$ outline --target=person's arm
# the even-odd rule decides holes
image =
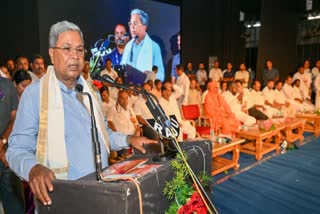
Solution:
[[[183,90],[178,86],[174,84],[173,86],[174,92],[171,94],[173,95],[175,99],[177,99],[183,94]]]

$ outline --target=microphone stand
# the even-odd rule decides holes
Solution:
[[[86,92],[83,92],[83,87],[81,84],[77,84],[75,88],[78,93],[85,95],[89,98],[90,109],[91,113],[91,134],[93,146],[94,147],[95,159],[96,173],[96,177],[98,182],[102,182],[101,173],[102,175],[102,170],[101,151],[100,144],[98,139],[98,135],[95,117],[94,115],[92,98],[90,94]]]
[[[136,86],[134,85],[128,85],[115,83],[111,77],[106,74],[102,76],[97,72],[90,73],[92,79],[93,79],[108,83],[113,86],[121,88],[143,94],[147,98],[146,104],[151,113],[156,121],[158,121],[163,127],[167,127],[170,131],[173,137],[174,135],[173,127],[171,125],[170,121],[167,117],[159,103],[159,102],[156,96],[152,94],[147,92],[144,88],[140,87],[140,90],[130,88],[130,86]],[[203,201],[210,214],[214,213],[218,214],[218,212],[213,204],[213,203],[205,190],[200,181],[190,166],[182,150],[176,137],[171,139],[174,146],[180,155],[181,155],[182,159],[188,170],[188,172],[194,184],[196,190],[199,194]],[[151,97],[152,97],[157,101],[157,105],[154,101]]]

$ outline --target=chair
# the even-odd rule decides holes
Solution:
[[[200,108],[199,105],[196,104],[192,105],[182,105],[181,108],[182,115],[184,119],[189,121],[195,126],[196,130],[198,136],[210,135],[211,123],[212,125],[211,120],[210,118],[201,116],[200,112]],[[198,120],[196,124],[195,120]],[[209,123],[207,122],[210,121]]]

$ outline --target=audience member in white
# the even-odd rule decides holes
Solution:
[[[319,110],[320,106],[320,75],[317,75],[314,82],[314,86],[316,94],[315,101],[316,110]],[[319,67],[320,65],[320,60],[318,60],[317,63],[319,63]],[[319,68],[320,70],[320,67]]]
[[[176,85],[180,87],[183,91],[183,95],[178,99],[178,102],[179,106],[183,105],[187,105],[188,103],[189,90],[190,86],[190,81],[187,75],[185,74],[183,65],[181,64],[180,64],[176,66],[176,72],[178,77],[176,83]]]
[[[242,106],[242,105],[239,98],[237,97],[241,95],[237,92],[236,82],[232,82],[229,86],[229,90],[228,90],[222,94],[223,97],[229,106],[231,110],[235,115],[236,117],[242,124],[247,125],[251,125],[255,123],[256,123],[256,119],[248,114],[248,112],[246,108]]]
[[[310,99],[308,98],[304,98],[303,93],[300,88],[301,88],[301,81],[298,79],[296,79],[293,84],[294,85],[293,88],[294,95],[296,99],[297,100],[301,103],[303,103],[304,107],[303,111],[314,111],[315,109],[314,105],[312,104]]]
[[[109,88],[109,94],[110,98],[114,99],[112,100],[117,100],[119,91],[123,89],[120,88],[111,86]],[[123,80],[119,75],[117,78],[116,76],[115,82],[119,84],[123,84]]]
[[[124,134],[140,136],[140,129],[135,115],[132,109],[133,108],[129,108],[128,94],[127,91],[121,90],[123,91],[119,91],[117,102],[111,109],[109,114],[107,118],[109,127],[114,131],[117,131]]]
[[[308,107],[308,105],[305,105],[302,99],[301,92],[300,94],[299,90],[295,90],[293,86],[292,88],[292,80],[293,80],[291,76],[287,76],[285,83],[283,86],[282,91],[291,105],[295,108],[296,112],[301,112],[305,111]]]
[[[195,79],[191,79],[190,82],[190,86],[188,98],[188,105],[198,105],[200,110],[201,116],[203,113],[203,109],[201,101],[201,90],[198,85]]]
[[[246,69],[246,65],[243,63],[241,63],[239,68],[240,70],[235,73],[235,77],[234,79],[236,80],[240,80],[242,82],[242,86],[245,88],[248,88],[248,84],[250,77],[249,73]]]
[[[262,89],[262,94],[265,100],[265,105],[274,108],[275,110],[279,110],[276,113],[276,115],[280,116],[287,116],[287,113],[281,111],[281,107],[279,105],[275,105],[274,102],[276,99],[274,92],[274,80],[270,80],[272,79],[268,80],[267,84],[263,90]]]
[[[315,79],[318,75],[320,71],[320,60],[317,60],[315,66],[312,70],[311,72],[312,74],[312,78]]]
[[[86,81],[90,86],[93,84],[93,80],[91,79],[90,72],[90,65],[89,61],[85,61],[84,63],[84,67],[81,74]]]
[[[311,73],[310,72],[306,72],[305,68],[302,66],[301,66],[298,68],[298,72],[295,73],[293,77],[293,81],[296,81],[294,80],[299,79],[300,81],[300,88],[299,88],[302,93],[303,99],[310,99],[310,89],[312,81]]]
[[[109,112],[110,114],[111,109],[116,103],[113,99],[109,97],[109,90],[107,86],[102,86],[100,89],[100,94],[102,101],[102,106],[106,117],[108,117]]]
[[[311,72],[310,67],[310,60],[305,60],[303,64],[304,71],[307,73],[310,73]]]
[[[155,95],[159,100],[162,94],[161,91],[162,83],[159,79],[156,79],[154,82],[154,88],[152,88],[151,93]]]
[[[212,80],[214,80],[218,82],[222,81],[223,77],[222,71],[219,67],[219,61],[215,61],[213,65],[213,67],[210,71],[209,74],[209,78]]]
[[[249,106],[253,106],[268,116],[268,118],[272,118],[273,116],[277,114],[278,110],[268,105],[265,105],[265,99],[261,91],[260,92],[261,84],[259,81],[255,81],[254,86],[253,84],[253,89],[250,94],[249,99],[248,97]]]
[[[149,126],[147,122],[148,119],[153,119],[153,117],[151,113],[146,104],[146,99],[144,95],[139,97],[133,108],[134,112],[139,123],[140,124],[142,125],[143,135],[146,136],[151,139],[157,139],[159,138],[157,133],[151,128]],[[149,84],[145,83],[144,82],[143,87],[147,92],[151,92],[151,87]]]
[[[152,71],[151,72],[147,72],[147,76],[145,80],[145,82],[148,82],[150,79],[153,83],[156,79],[156,75],[158,71],[158,67],[154,65],[152,68]]]
[[[207,81],[208,81],[208,76],[206,70],[203,68],[205,67],[203,63],[200,63],[199,65],[199,69],[196,73],[196,77],[197,81],[200,86],[203,92],[205,90],[205,86]]]
[[[188,139],[194,139],[196,135],[196,131],[194,127],[189,123],[191,122],[182,119],[179,107],[177,103],[176,99],[173,95],[172,91],[174,88],[171,82],[165,82],[162,87],[162,96],[160,99],[160,103],[164,111],[168,117],[171,115],[175,115],[177,119],[179,124],[180,132],[178,139],[179,141],[183,140],[183,134],[186,134]]]
[[[228,89],[228,83],[225,81],[221,81],[220,84],[219,93],[221,94],[225,93]]]
[[[115,78],[118,77],[118,73],[112,68],[112,61],[110,58],[106,59],[105,68],[105,69],[101,71],[100,75],[103,76],[105,74],[106,74],[112,78],[113,80],[117,79]]]
[[[138,96],[135,94],[137,93],[130,90],[127,91],[129,97],[128,100],[129,98],[128,104],[129,102],[128,106],[129,104],[129,108],[133,108],[135,104],[138,99]],[[133,87],[135,86],[130,86],[131,89],[135,88]],[[149,82],[148,84],[150,85]]]
[[[293,116],[296,114],[296,110],[292,104],[288,101],[284,94],[282,90],[283,85],[281,81],[277,81],[275,85],[274,95],[275,99],[274,100],[274,104],[277,108],[281,108],[286,114],[288,116]]]

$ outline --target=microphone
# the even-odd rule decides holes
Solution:
[[[101,151],[100,144],[98,139],[98,135],[95,117],[94,115],[93,104],[91,95],[87,92],[83,92],[83,86],[82,84],[78,84],[75,86],[75,90],[80,94],[88,96],[89,100],[91,116],[91,136],[94,150],[96,171],[97,181],[101,182],[102,181],[101,176],[102,170]]]

